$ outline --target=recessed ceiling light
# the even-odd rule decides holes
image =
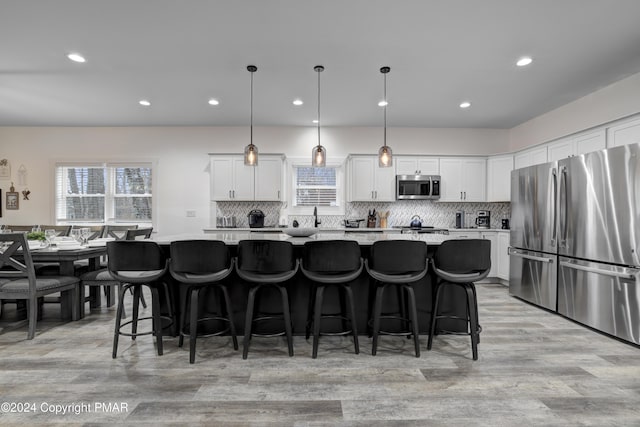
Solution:
[[[81,55],[77,53],[71,53],[67,55],[68,59],[75,62],[82,63],[86,62],[86,59]]]
[[[463,109],[469,108],[471,105],[471,103],[467,101],[463,101],[465,102],[460,103],[459,107]]]
[[[380,101],[380,103],[379,101],[378,106],[383,107],[388,105],[388,102],[384,100]]]
[[[139,101],[139,104],[146,107],[151,106],[151,105],[150,101],[146,100],[145,101],[144,99]]]
[[[215,99],[211,98],[213,99],[209,99],[208,104],[213,105],[211,106],[215,106],[219,105],[219,101],[216,99]]]
[[[319,122],[317,121],[319,120],[315,119],[311,121],[313,122],[312,123],[316,124]]]
[[[299,99],[295,99],[293,102],[293,105],[298,106],[303,105],[303,101]]]
[[[521,67],[526,66],[532,63],[532,58],[530,57],[521,57],[516,63],[517,66]]]

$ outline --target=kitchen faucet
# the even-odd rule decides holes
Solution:
[[[320,226],[321,222],[319,219],[318,221],[317,208],[318,207],[314,207],[313,216],[314,214],[314,227],[317,228],[319,224]]]

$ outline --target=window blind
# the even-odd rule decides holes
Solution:
[[[295,197],[293,202],[295,206],[336,206],[337,202],[336,167],[330,167],[319,168],[309,167],[295,167]]]

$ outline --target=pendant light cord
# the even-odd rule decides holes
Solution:
[[[322,145],[321,144],[320,141],[320,73],[323,69],[319,67],[316,67],[317,74],[318,78],[318,94],[317,101],[318,99],[317,106],[317,119],[318,123],[317,124],[318,142],[318,146]]]
[[[251,74],[250,93],[250,144],[253,145],[253,70],[249,73]]]
[[[387,135],[387,107],[388,103],[387,98],[387,73],[384,73],[384,103],[385,101],[384,110],[384,131],[383,142],[385,147],[386,147]]]

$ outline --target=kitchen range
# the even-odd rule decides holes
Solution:
[[[512,172],[512,208],[510,242],[510,293],[514,295],[591,327],[635,344],[640,344],[640,235],[638,231],[640,212],[640,144],[631,144],[581,155],[550,163],[519,169]]]

